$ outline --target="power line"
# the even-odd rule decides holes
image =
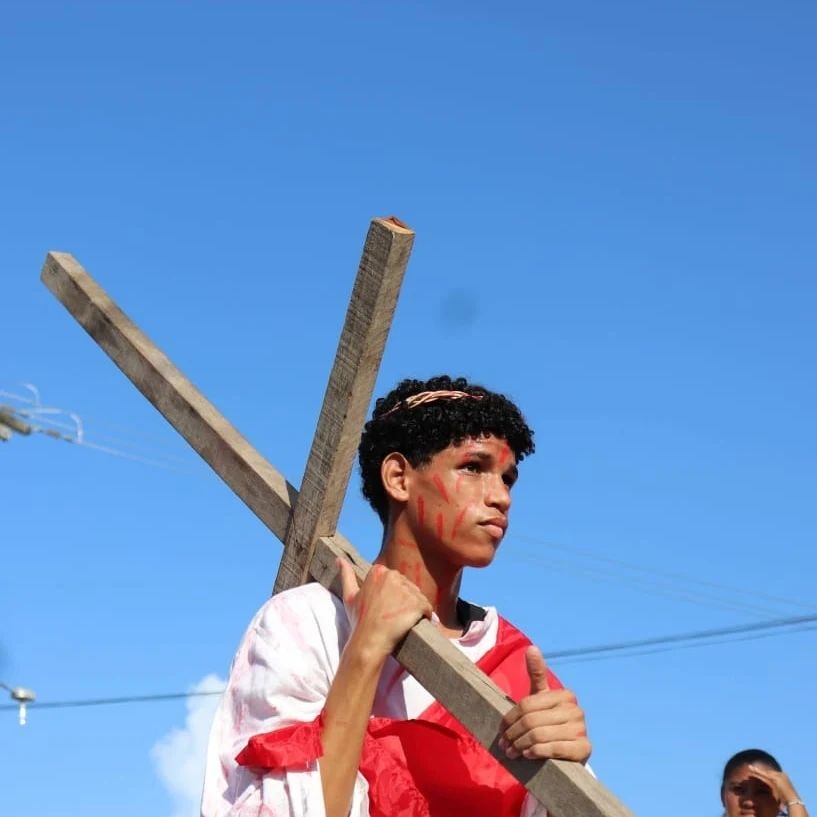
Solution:
[[[806,616],[798,616],[707,630],[694,631],[689,633],[679,634],[579,648],[556,651],[548,651],[547,658],[554,659],[593,655],[647,647],[705,640],[718,637],[780,628],[817,622],[817,614]]]
[[[781,613],[779,609],[750,605],[734,600],[714,598],[693,590],[689,591],[682,587],[668,587],[655,584],[648,576],[641,577],[624,575],[601,568],[546,558],[509,549],[507,557],[521,561],[526,561],[541,566],[630,588],[652,595],[678,600],[702,606],[736,612],[747,612],[763,615],[775,615]]]
[[[558,664],[579,663],[584,661],[631,657],[672,650],[737,642],[817,630],[817,626],[803,626],[817,624],[817,614],[764,621],[741,625],[645,639],[564,650],[546,652],[546,659]],[[194,697],[221,695],[225,689],[177,693],[32,703],[29,709],[45,709],[72,708],[135,703],[155,702]],[[0,711],[16,709],[16,705],[0,705]],[[779,632],[768,632],[788,627]]]
[[[817,630],[816,626],[803,626],[789,629],[779,632],[765,632],[753,633],[739,637],[734,637],[698,642],[691,642],[683,644],[671,644],[652,647],[630,652],[608,653],[596,655],[591,655],[554,661],[559,667],[569,664],[591,663],[599,661],[640,657],[670,651],[716,646],[787,635],[796,634]]]
[[[121,450],[107,445],[103,445],[88,439],[79,416],[59,409],[48,409],[39,406],[31,409],[15,409],[9,406],[0,406],[0,433],[6,440],[11,435],[3,433],[4,426],[21,434],[37,433],[114,456],[188,476],[201,476],[197,472],[183,468],[159,459]],[[74,421],[73,425],[43,415],[45,413],[68,414]],[[21,396],[0,390],[0,396],[5,395],[20,400],[25,400]],[[170,456],[170,460],[187,463],[180,458]]]
[[[15,413],[30,418],[35,418],[41,426],[50,426],[72,432],[70,441],[87,445],[107,453],[124,454],[131,456],[138,456],[140,461],[150,464],[157,464],[161,465],[166,461],[173,461],[187,465],[191,459],[168,454],[162,449],[160,453],[164,459],[160,461],[143,457],[141,453],[135,454],[105,447],[101,447],[99,443],[92,443],[86,439],[87,432],[84,432],[81,440],[76,433],[76,425],[63,422],[58,420],[43,416],[32,410],[18,409]],[[122,444],[126,447],[143,445],[135,440],[120,436],[100,435],[94,430],[91,436],[96,440],[106,443]]]
[[[134,703],[153,702],[205,696],[221,695],[225,690],[218,690],[132,696],[47,702],[37,702],[29,705],[29,709],[52,709],[85,707]],[[17,705],[0,705],[0,710],[16,709]]]
[[[669,587],[639,588],[662,596],[667,591],[671,593],[685,592],[687,588],[672,587],[672,584],[697,585],[701,589],[695,590],[698,594],[707,592],[704,588],[711,588],[710,594],[716,598],[707,602],[709,606],[724,606],[724,602],[734,609],[736,605],[743,609],[755,612],[774,613],[779,611],[747,604],[745,600],[734,599],[724,600],[723,593],[769,601],[778,606],[782,605],[809,611],[817,611],[817,604],[761,592],[753,588],[749,590],[680,573],[643,566],[612,557],[583,548],[555,543],[522,533],[515,533],[514,538],[553,549],[565,551],[574,556],[578,554],[596,562],[601,562],[623,570],[643,574],[647,577],[658,577],[670,583]],[[543,558],[540,554],[534,554],[516,551],[510,546],[507,552],[509,556],[552,565],[552,560]],[[600,574],[602,567],[581,565],[585,568]],[[642,577],[637,576],[629,577],[622,577],[633,582],[643,581]],[[607,572],[601,575],[618,579],[620,574]]]

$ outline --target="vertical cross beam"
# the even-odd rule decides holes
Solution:
[[[372,220],[364,246],[362,256],[298,497],[284,537],[284,550],[274,587],[274,593],[306,582],[318,538],[334,535],[376,378],[415,234],[399,220],[392,218]]]

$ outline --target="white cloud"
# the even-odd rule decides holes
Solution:
[[[201,794],[205,767],[206,751],[210,728],[220,697],[215,695],[189,697],[186,702],[187,712],[184,728],[175,728],[158,740],[151,750],[150,754],[158,774],[169,794],[173,803],[172,817],[199,817]],[[205,677],[191,688],[190,692],[209,692],[223,689],[226,682],[213,673]]]

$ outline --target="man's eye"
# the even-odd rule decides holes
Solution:
[[[478,473],[481,471],[481,467],[479,463],[475,461],[465,463],[462,467],[466,470],[476,473]]]

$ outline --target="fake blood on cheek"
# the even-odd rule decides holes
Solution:
[[[439,475],[435,474],[432,477],[432,481],[440,494],[444,502],[447,504],[449,503],[449,498],[444,485]]]
[[[464,518],[466,512],[469,506],[464,506],[457,515],[454,522],[451,535],[452,543],[456,537],[459,528]]]
[[[438,539],[442,540],[443,536],[444,520],[442,513],[438,513],[436,517],[436,530]]]

